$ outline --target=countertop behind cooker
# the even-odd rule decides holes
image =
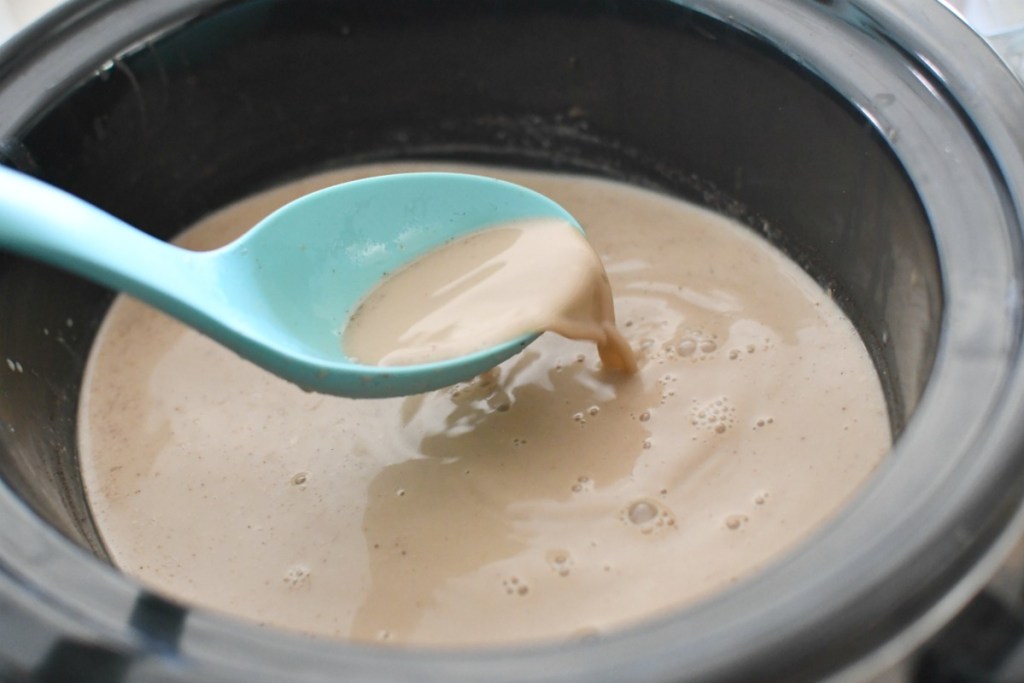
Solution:
[[[58,5],[61,4],[61,0],[0,0],[0,40],[5,40],[26,25]]]
[[[924,683],[932,681],[989,681],[985,670],[991,671],[992,662],[981,662],[980,668],[969,674],[965,671],[955,671],[961,666],[951,660],[977,657],[977,651],[984,651],[1007,645],[1003,641],[1021,635],[1024,622],[1024,541],[1022,541],[994,578],[983,595],[971,605],[945,633],[928,645],[915,657],[898,664],[885,673],[872,679],[871,683]],[[1015,72],[1024,80],[1024,0],[935,0],[942,2],[956,11],[996,48]],[[0,0],[0,44],[22,28],[61,4],[63,0]],[[959,654],[960,644],[972,641],[965,648],[966,654]]]

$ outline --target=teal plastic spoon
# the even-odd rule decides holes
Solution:
[[[195,252],[172,246],[59,189],[8,168],[0,167],[0,247],[56,266],[131,295],[183,321],[251,361],[305,389],[350,397],[381,397],[416,394],[472,378],[517,353],[538,335],[528,334],[474,354],[442,362],[402,367],[380,367],[357,364],[344,356],[340,334],[357,305],[382,278],[426,252],[457,237],[494,224],[522,218],[557,217],[579,227],[571,215],[550,199],[520,186],[480,176],[446,173],[414,173],[383,176],[342,184],[309,194],[279,209],[231,244],[210,252]]]

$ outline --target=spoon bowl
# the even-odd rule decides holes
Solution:
[[[469,355],[434,363],[383,367],[360,364],[344,356],[341,332],[361,301],[383,278],[429,251],[463,235],[507,221],[543,217],[557,218],[579,227],[570,214],[552,200],[520,186],[486,177],[452,173],[405,173],[352,181],[309,194],[278,209],[234,242],[213,251],[195,252],[170,245],[59,189],[11,169],[0,167],[0,247],[49,263],[138,298],[202,332],[247,359],[309,391],[353,397],[374,398],[416,394],[467,380],[519,352],[539,335],[533,332]]]

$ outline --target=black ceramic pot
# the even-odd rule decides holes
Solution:
[[[368,160],[421,158],[481,161],[580,172],[621,179],[695,200],[737,217],[778,244],[835,293],[870,347],[887,393],[897,443],[891,455],[838,519],[766,571],[705,603],[588,642],[485,650],[418,651],[322,642],[260,628],[151,595],[109,565],[89,517],[76,468],[75,415],[85,357],[112,293],[60,273],[0,253],[0,677],[21,681],[698,681],[809,680],[831,675],[859,678],[903,656],[942,624],[983,584],[1024,524],[1020,511],[1024,482],[1024,383],[1020,366],[1024,95],[1010,74],[969,30],[933,0],[547,0],[77,0],[23,34],[0,54],[0,161],[70,190],[138,226],[165,237],[242,195],[312,171]]]

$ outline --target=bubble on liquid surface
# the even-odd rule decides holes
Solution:
[[[310,570],[307,565],[299,563],[288,567],[283,578],[284,582],[290,587],[294,588],[300,586],[308,581],[310,577]]]
[[[569,576],[573,563],[573,559],[571,555],[567,550],[561,549],[549,551],[546,555],[546,559],[549,566],[557,575],[564,577]]]
[[[738,530],[750,519],[744,514],[735,513],[727,516],[724,521],[726,528],[730,530]]]
[[[514,596],[526,596],[529,592],[529,587],[526,582],[515,576],[502,580],[502,585],[507,595]]]
[[[676,346],[676,352],[683,357],[690,357],[694,355],[698,348],[697,341],[691,338],[685,338]]]
[[[701,402],[695,399],[691,407],[691,425],[718,434],[723,434],[735,425],[735,408],[726,397],[719,397],[709,401]]]
[[[589,476],[581,474],[573,484],[571,488],[574,493],[580,493],[594,490],[594,482]]]
[[[630,505],[627,511],[627,515],[630,522],[639,525],[644,524],[653,520],[659,515],[659,508],[653,503],[646,501],[637,501]]]
[[[291,479],[291,484],[295,486],[304,486],[308,481],[308,476],[309,476],[307,472],[301,471],[293,475]]]
[[[708,334],[699,330],[692,330],[684,334],[680,340],[676,343],[674,348],[677,355],[681,357],[687,357],[693,360],[704,360],[712,357],[718,349],[717,336],[713,334]]]
[[[649,499],[640,499],[633,502],[626,507],[622,514],[623,520],[644,534],[648,534],[674,527],[676,523],[674,516],[669,510],[659,503]]]

